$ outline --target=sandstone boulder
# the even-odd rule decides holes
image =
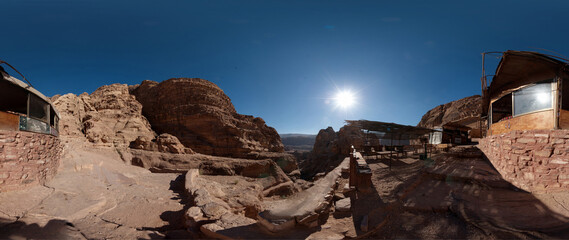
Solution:
[[[335,209],[336,211],[345,212],[350,211],[351,207],[351,199],[349,198],[343,198],[343,199],[336,201],[335,205]]]
[[[254,158],[258,153],[269,152],[283,152],[284,148],[275,129],[266,125],[263,119],[256,117],[238,114],[228,96],[216,85],[206,80],[195,78],[174,78],[159,83],[152,81],[145,80],[137,87],[131,87],[131,92],[143,106],[142,111],[152,125],[153,129],[159,133],[168,133],[177,137],[181,143],[199,153],[218,156],[246,158]]]

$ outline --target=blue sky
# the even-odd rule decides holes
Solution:
[[[175,77],[198,77],[217,83],[231,99],[239,113],[261,117],[280,133],[317,133],[319,129],[331,126],[338,130],[346,119],[364,119],[416,125],[424,113],[437,105],[480,93],[481,53],[487,51],[523,50],[540,51],[545,49],[569,56],[569,33],[566,26],[569,1],[283,1],[92,1],[2,0],[0,4],[2,11],[0,58],[12,64],[26,76],[38,90],[49,96],[57,94],[91,92],[100,86],[115,83],[137,84],[146,79],[160,81]],[[337,108],[330,100],[338,89],[349,89],[356,94],[357,104],[347,110]]]

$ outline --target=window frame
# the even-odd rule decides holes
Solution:
[[[555,109],[555,97],[557,90],[557,89],[554,90],[553,84],[557,82],[556,78],[550,78],[552,79],[548,79],[535,83],[526,85],[511,92],[512,96],[512,117],[524,116],[525,115],[536,113],[544,111],[553,110]],[[523,113],[521,114],[515,114],[515,92],[530,87],[535,86],[539,84],[545,84],[543,83],[547,81],[549,81],[551,92],[550,90],[551,103],[550,107]]]

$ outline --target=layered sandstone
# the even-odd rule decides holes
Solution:
[[[156,135],[151,128],[149,123],[142,114],[142,106],[133,96],[129,94],[128,86],[124,84],[113,84],[100,87],[91,94],[84,93],[78,96],[71,94],[53,97],[54,104],[61,114],[60,129],[61,135],[70,136],[84,137],[89,141],[93,143],[109,146],[127,146],[141,135],[152,140]]]
[[[418,124],[419,127],[431,128],[444,125],[444,124],[452,122],[463,122],[468,125],[472,122],[476,122],[480,117],[481,113],[481,109],[482,99],[480,95],[475,95],[468,97],[464,98],[444,104],[438,106],[430,110],[425,114],[423,116],[421,120]]]
[[[132,87],[131,92],[143,106],[142,112],[147,118],[156,132],[172,134],[180,139],[181,143],[199,153],[210,155],[243,158],[264,158],[260,153],[269,152],[283,152],[284,148],[275,129],[266,125],[264,120],[258,117],[238,114],[228,96],[216,85],[206,80],[195,78],[173,78],[160,83],[146,80],[138,86]]]
[[[268,127],[262,119],[236,113],[235,109],[230,100],[218,86],[203,79],[183,79],[172,79],[159,83],[145,80],[141,85],[130,87],[124,84],[114,84],[101,87],[91,94],[84,93],[78,96],[71,94],[53,97],[54,104],[61,114],[60,127],[61,135],[83,138],[99,146],[113,146],[121,149],[123,160],[130,163],[132,154],[126,148],[164,153],[171,159],[175,159],[177,154],[192,154],[196,152],[209,155],[253,159],[271,159],[288,174],[298,169],[295,158],[291,155],[283,152],[283,146],[275,129]],[[165,166],[172,168],[171,161],[154,164],[158,167]],[[178,170],[184,166],[173,166]]]

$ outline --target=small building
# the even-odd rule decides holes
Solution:
[[[429,133],[429,144],[465,144],[470,142],[469,136],[469,132],[471,128],[454,122],[450,122],[438,127],[433,128],[436,131]]]
[[[534,52],[505,51],[489,86],[487,86],[486,75],[482,78],[483,94],[483,115],[487,115],[488,135],[503,134],[514,130],[557,129],[569,129],[569,70],[566,63],[552,56]]]
[[[569,66],[565,59],[536,52],[512,51],[501,52],[501,59],[489,85],[486,81],[486,75],[483,70],[482,85],[483,99],[482,112],[488,127],[486,137],[480,140],[479,147],[490,161],[503,177],[514,185],[529,192],[546,192],[565,191],[569,190],[569,118]]]
[[[59,137],[58,127],[60,117],[50,100],[30,85],[11,76],[0,65],[0,191],[4,191],[20,189],[26,186],[42,183],[54,175],[57,169],[62,148]]]

